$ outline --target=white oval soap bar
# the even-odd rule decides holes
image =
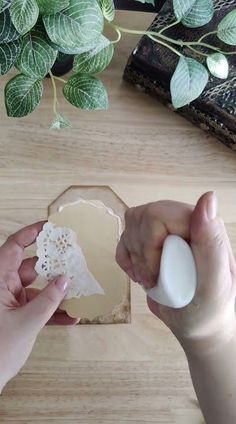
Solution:
[[[174,235],[170,235],[165,239],[161,259],[159,276],[157,284],[154,288],[145,290],[149,297],[161,304],[175,308],[182,308],[189,304],[192,300],[195,294],[197,283],[196,267],[193,255],[190,246],[181,237]]]

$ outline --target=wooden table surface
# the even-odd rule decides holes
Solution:
[[[24,119],[9,120],[5,115],[2,97],[5,77],[1,77],[0,190],[0,236],[2,241],[11,233],[23,226],[46,217],[48,205],[67,187],[78,184],[109,184],[130,205],[166,198],[180,200],[194,203],[202,192],[214,189],[218,194],[221,212],[236,251],[236,155],[219,142],[176,115],[153,99],[140,92],[122,81],[122,71],[131,50],[138,39],[127,35],[119,44],[112,64],[102,77],[109,91],[111,107],[108,112],[81,112],[66,103],[60,94],[60,108],[73,121],[73,129],[59,132],[49,131],[47,127],[52,116],[52,92],[50,80],[44,83],[44,99],[38,111]],[[138,424],[160,423],[199,424],[203,423],[188,373],[186,361],[180,347],[170,333],[147,309],[144,294],[135,285],[132,289],[132,325],[86,326],[70,328],[45,328],[40,335],[30,358],[20,375],[8,384],[0,401],[0,423],[21,423]],[[152,15],[130,14],[120,12],[116,20],[123,25],[144,29],[152,19]]]

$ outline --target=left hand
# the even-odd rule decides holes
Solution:
[[[16,375],[29,356],[37,336],[41,329],[46,323],[53,324],[74,324],[78,321],[71,318],[64,313],[56,312],[67,291],[68,285],[67,281],[61,277],[51,283],[42,291],[27,287],[33,283],[38,274],[34,270],[37,258],[31,258],[23,260],[24,249],[34,243],[39,233],[43,229],[44,222],[40,222],[27,227],[10,236],[4,245],[0,249],[0,392],[7,382]]]

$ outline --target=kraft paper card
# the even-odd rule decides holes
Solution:
[[[49,208],[49,221],[45,226],[37,241],[37,254],[39,258],[36,269],[40,276],[48,280],[64,274],[70,279],[70,288],[66,297],[59,307],[72,317],[81,318],[80,323],[115,323],[130,322],[130,281],[126,274],[120,269],[115,260],[116,247],[123,229],[126,206],[120,198],[108,187],[87,187],[79,186],[70,188],[57,199]]]

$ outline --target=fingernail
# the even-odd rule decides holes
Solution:
[[[69,284],[70,284],[68,280],[65,279],[65,277],[61,277],[57,279],[55,283],[59,289],[63,292],[66,292],[67,288],[68,290]]]
[[[207,215],[208,219],[211,220],[215,219],[217,214],[217,201],[216,192],[215,194],[214,190],[208,198],[206,207]]]

